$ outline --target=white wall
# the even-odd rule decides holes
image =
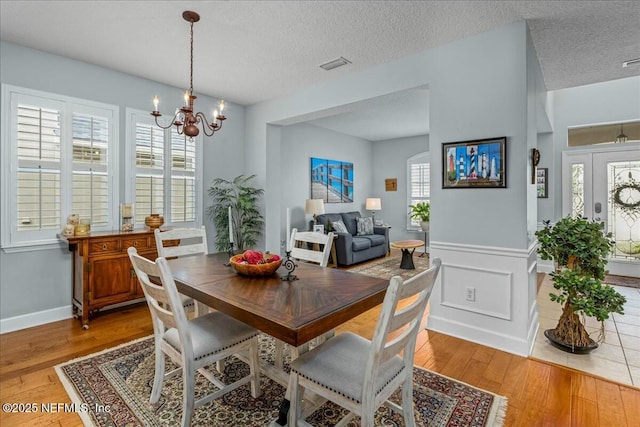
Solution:
[[[125,111],[127,107],[151,111],[153,96],[157,94],[163,103],[181,105],[184,89],[167,86],[151,81],[82,62],[0,41],[0,78],[2,83],[116,105],[120,107],[120,164],[125,165]],[[11,253],[0,250],[0,331],[5,332],[16,327],[24,327],[71,316],[71,256],[65,245],[57,249]],[[245,108],[228,102],[226,112],[228,119],[224,124],[224,130],[204,140],[203,205],[204,212],[210,203],[206,191],[215,177],[231,178],[244,173]],[[213,111],[219,99],[198,95],[196,107],[202,111]],[[203,213],[204,223],[213,249],[215,229]],[[121,165],[119,184],[121,202],[124,197],[124,169]],[[0,180],[7,179],[8,170],[0,173]]]
[[[443,259],[443,271],[450,271],[439,287],[448,289],[446,301],[434,290],[429,326],[441,331],[521,354],[527,354],[536,327],[530,294],[531,252],[528,229],[529,149],[530,140],[527,121],[536,115],[529,112],[527,70],[536,71],[527,61],[527,28],[525,22],[518,22],[434,49],[299,91],[289,96],[251,106],[247,110],[247,150],[256,156],[247,157],[246,169],[259,173],[265,184],[266,248],[278,247],[282,234],[281,182],[279,170],[288,167],[282,161],[284,154],[275,125],[294,124],[343,105],[410,88],[427,85],[430,89],[430,150],[433,157],[431,244],[439,243],[438,255]],[[507,189],[441,190],[441,142],[507,136]],[[453,272],[460,261],[455,255],[463,247],[474,248],[463,261],[468,265],[479,264],[498,266],[505,281],[498,287],[491,283],[496,274],[475,274],[478,300],[472,304],[458,299],[464,294],[465,282],[458,280]],[[506,316],[494,317],[496,304]],[[477,334],[477,328],[487,329],[487,334]]]
[[[354,201],[350,203],[325,203],[325,212],[329,213],[338,212],[359,211],[365,214],[364,205],[365,199],[371,196],[371,185],[373,172],[372,163],[372,143],[366,140],[336,132],[309,124],[297,124],[281,127],[281,151],[280,186],[281,190],[279,215],[281,231],[280,240],[285,239],[286,208],[290,208],[291,214],[291,227],[300,230],[307,230],[309,221],[313,218],[304,213],[305,200],[310,198],[310,157],[352,162],[354,167]],[[278,248],[268,246],[264,248],[276,253]]]
[[[392,241],[411,239],[423,240],[424,233],[407,230],[407,214],[409,210],[408,203],[407,160],[414,155],[429,151],[429,135],[418,136],[373,142],[373,180],[372,197],[381,197],[382,210],[376,213],[376,218],[382,219],[391,226],[390,237]],[[397,191],[385,191],[385,178],[397,178]],[[433,185],[439,185],[436,181]],[[431,162],[435,161],[431,157]]]

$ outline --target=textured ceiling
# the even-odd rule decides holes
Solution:
[[[188,25],[181,17],[183,10],[196,10],[202,18],[194,27],[194,87],[197,92],[225,98],[229,101],[245,105],[284,96],[301,88],[358,71],[523,19],[527,19],[548,90],[557,89],[640,75],[640,66],[621,68],[622,61],[640,57],[640,1],[287,1],[23,1],[1,0],[0,5],[0,38],[4,40],[180,87],[188,85]],[[340,56],[348,58],[352,64],[327,72],[317,66]]]

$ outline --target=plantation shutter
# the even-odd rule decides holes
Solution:
[[[135,149],[136,167],[135,190],[135,222],[139,224],[144,223],[145,217],[153,213],[164,214],[164,173],[165,151],[165,134],[163,130],[154,125],[137,122],[135,126]]]
[[[44,108],[32,105],[19,104],[17,108],[17,171],[16,178],[17,212],[17,231],[35,231],[56,229],[60,228],[61,194],[60,190],[61,160],[61,110]]]
[[[195,183],[196,163],[196,152],[194,139],[179,134],[172,128],[171,137],[171,184],[170,201],[171,223],[186,222],[191,222],[195,221],[196,207],[196,187]]]
[[[89,218],[93,226],[103,226],[108,224],[109,196],[108,164],[109,126],[109,119],[105,117],[74,113],[72,120],[72,212],[78,214],[82,218]]]
[[[409,160],[409,205],[414,205],[420,202],[428,202],[430,199],[430,163],[428,154],[424,154],[415,157]],[[409,217],[409,227],[419,227],[419,221]]]

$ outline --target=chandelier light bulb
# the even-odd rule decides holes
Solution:
[[[224,100],[221,100],[219,108],[220,108],[220,113],[221,115],[225,107],[225,104]]]
[[[158,111],[159,104],[159,100],[157,96],[154,96],[153,102],[154,106],[154,111]]]

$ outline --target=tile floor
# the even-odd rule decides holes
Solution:
[[[605,323],[605,340],[601,343],[599,348],[589,354],[583,355],[571,354],[555,348],[548,341],[544,335],[544,330],[555,327],[561,313],[561,305],[550,300],[547,295],[554,290],[550,276],[546,275],[539,290],[537,300],[539,309],[540,323],[531,358],[532,357],[583,371],[621,383],[640,387],[640,289],[627,287],[615,286],[616,290],[627,298],[627,302],[624,307],[625,315],[614,314]],[[600,324],[593,318],[587,318],[585,326],[594,340],[598,339]]]

